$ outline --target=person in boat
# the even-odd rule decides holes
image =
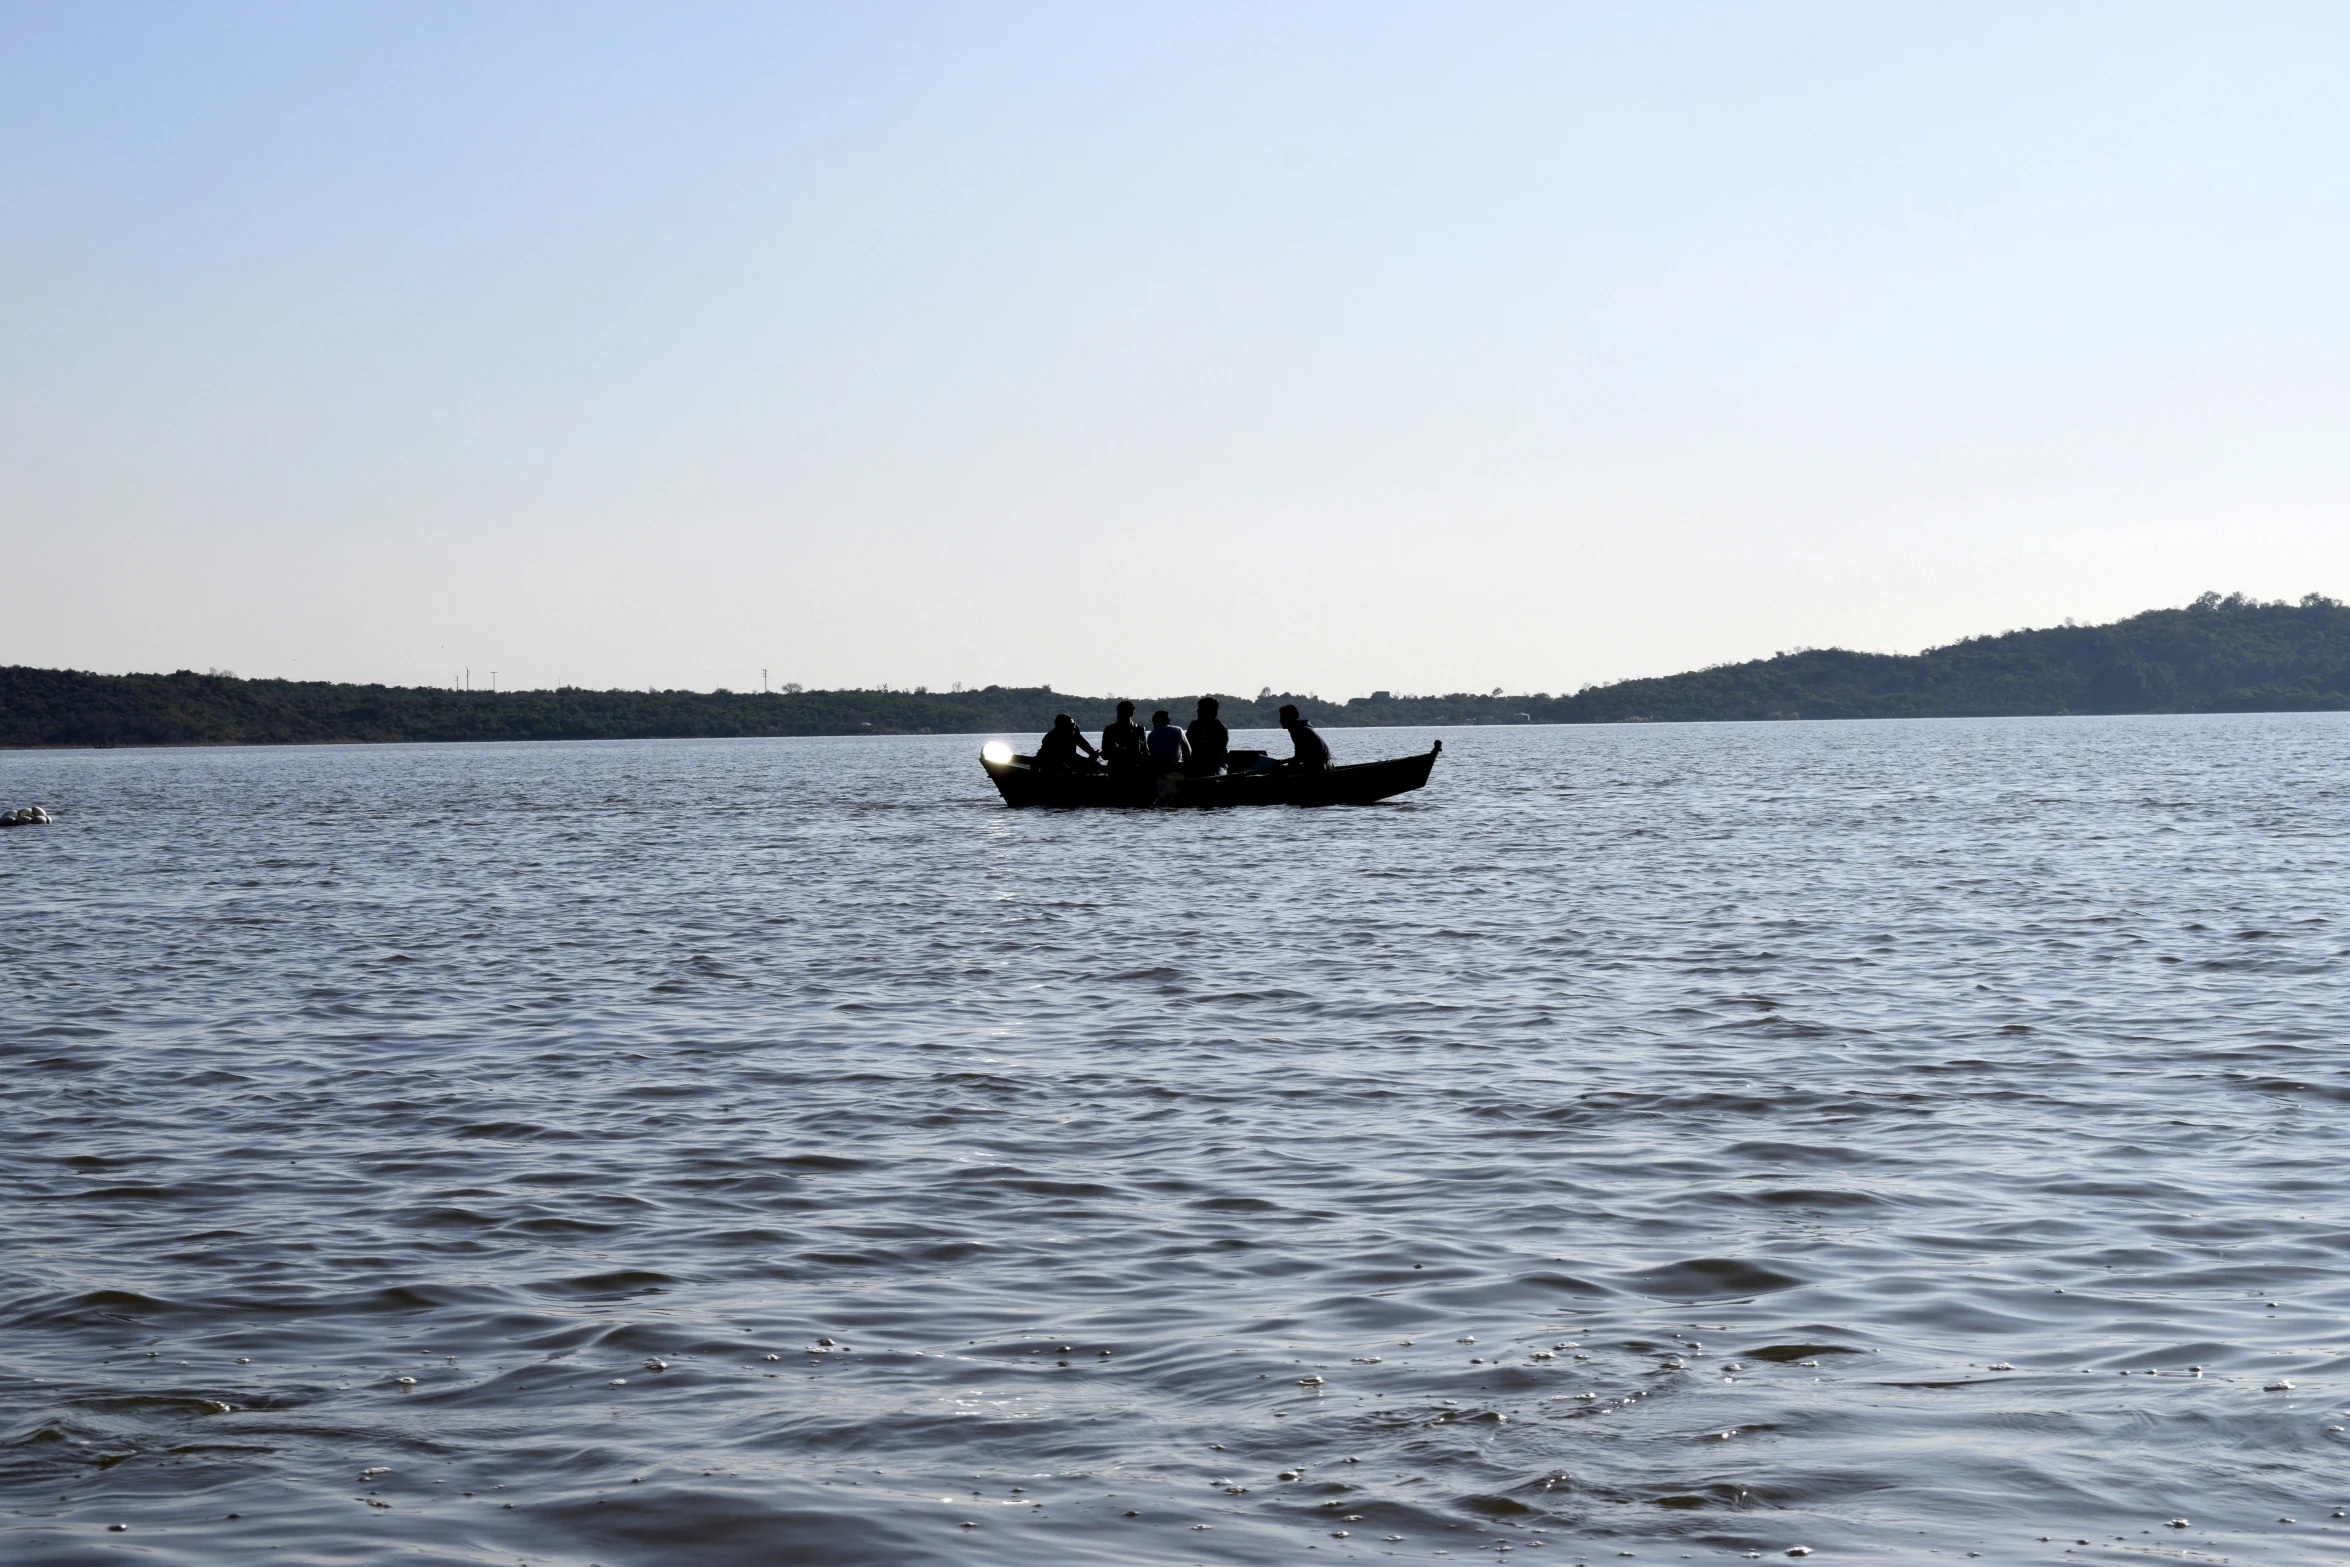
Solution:
[[[1220,705],[1215,697],[1201,697],[1197,704],[1197,717],[1188,725],[1187,735],[1191,760],[1190,771],[1197,775],[1212,775],[1224,771],[1229,752],[1229,733],[1218,716]]]
[[[1052,728],[1038,744],[1032,764],[1036,772],[1071,773],[1092,770],[1099,765],[1099,754],[1078,729],[1070,714],[1056,715]],[[1081,752],[1087,761],[1078,760]]]
[[[1192,757],[1191,747],[1183,731],[1175,727],[1167,710],[1161,709],[1152,714],[1152,726],[1145,738],[1146,747],[1153,770],[1162,773],[1183,771]]]
[[[1130,701],[1119,701],[1116,710],[1116,720],[1104,729],[1099,754],[1103,762],[1114,771],[1143,771],[1147,764],[1142,727],[1134,722],[1135,705]]]
[[[1283,704],[1278,713],[1280,725],[1290,734],[1295,752],[1286,765],[1291,767],[1312,770],[1327,770],[1333,765],[1329,747],[1301,716],[1295,704]]]

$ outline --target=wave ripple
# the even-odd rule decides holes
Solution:
[[[0,973],[0,1559],[604,1563],[1261,1563],[1538,1551],[1537,1561],[1774,1557],[2042,1562],[2154,1551],[2283,1563],[2344,1556],[2350,1238],[2341,1196],[2350,719],[2309,716],[1455,731],[1430,791],[1366,811],[1159,816],[1012,814],[989,799],[968,738],[7,754],[0,794],[51,802],[58,825],[0,842],[13,959]],[[1342,731],[1342,754],[1404,752],[1426,735]]]

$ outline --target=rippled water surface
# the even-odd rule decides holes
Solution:
[[[0,834],[9,959],[0,981],[0,1557],[12,1562],[1207,1564],[1524,1556],[1533,1562],[1716,1561],[1807,1546],[1816,1561],[2350,1560],[2350,1200],[2346,1200],[2350,717],[2317,716],[1450,731],[1430,790],[1364,810],[1015,814],[992,799],[969,738],[13,754],[0,757],[0,804],[46,803],[58,823]],[[1341,761],[1424,748],[1421,732],[1336,731]]]

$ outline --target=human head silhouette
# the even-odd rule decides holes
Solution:
[[[1052,727],[1057,731],[1075,728],[1074,719],[1069,715],[1064,713],[1055,716]]]
[[[1284,727],[1301,721],[1298,708],[1293,704],[1285,704],[1279,708],[1278,716],[1280,722]]]
[[[1116,717],[1121,720],[1130,720],[1135,712],[1135,704],[1128,700],[1121,700],[1116,707]]]
[[[1151,722],[1154,728],[1167,726],[1171,723],[1170,715],[1167,710],[1162,709],[1154,711]]]
[[[1197,711],[1201,717],[1215,717],[1220,710],[1220,703],[1215,697],[1202,697],[1197,704]]]

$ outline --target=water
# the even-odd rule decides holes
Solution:
[[[1131,815],[1010,813],[991,799],[969,738],[0,755],[0,802],[49,804],[59,824],[0,834],[11,959],[0,984],[0,1559],[15,1562],[1171,1564],[1463,1559],[1717,1561],[1808,1546],[1818,1561],[2350,1560],[2345,1030],[2350,717],[2314,716],[1451,731],[1431,789],[1376,809]],[[1341,761],[1423,747],[1423,733],[1337,732]]]

